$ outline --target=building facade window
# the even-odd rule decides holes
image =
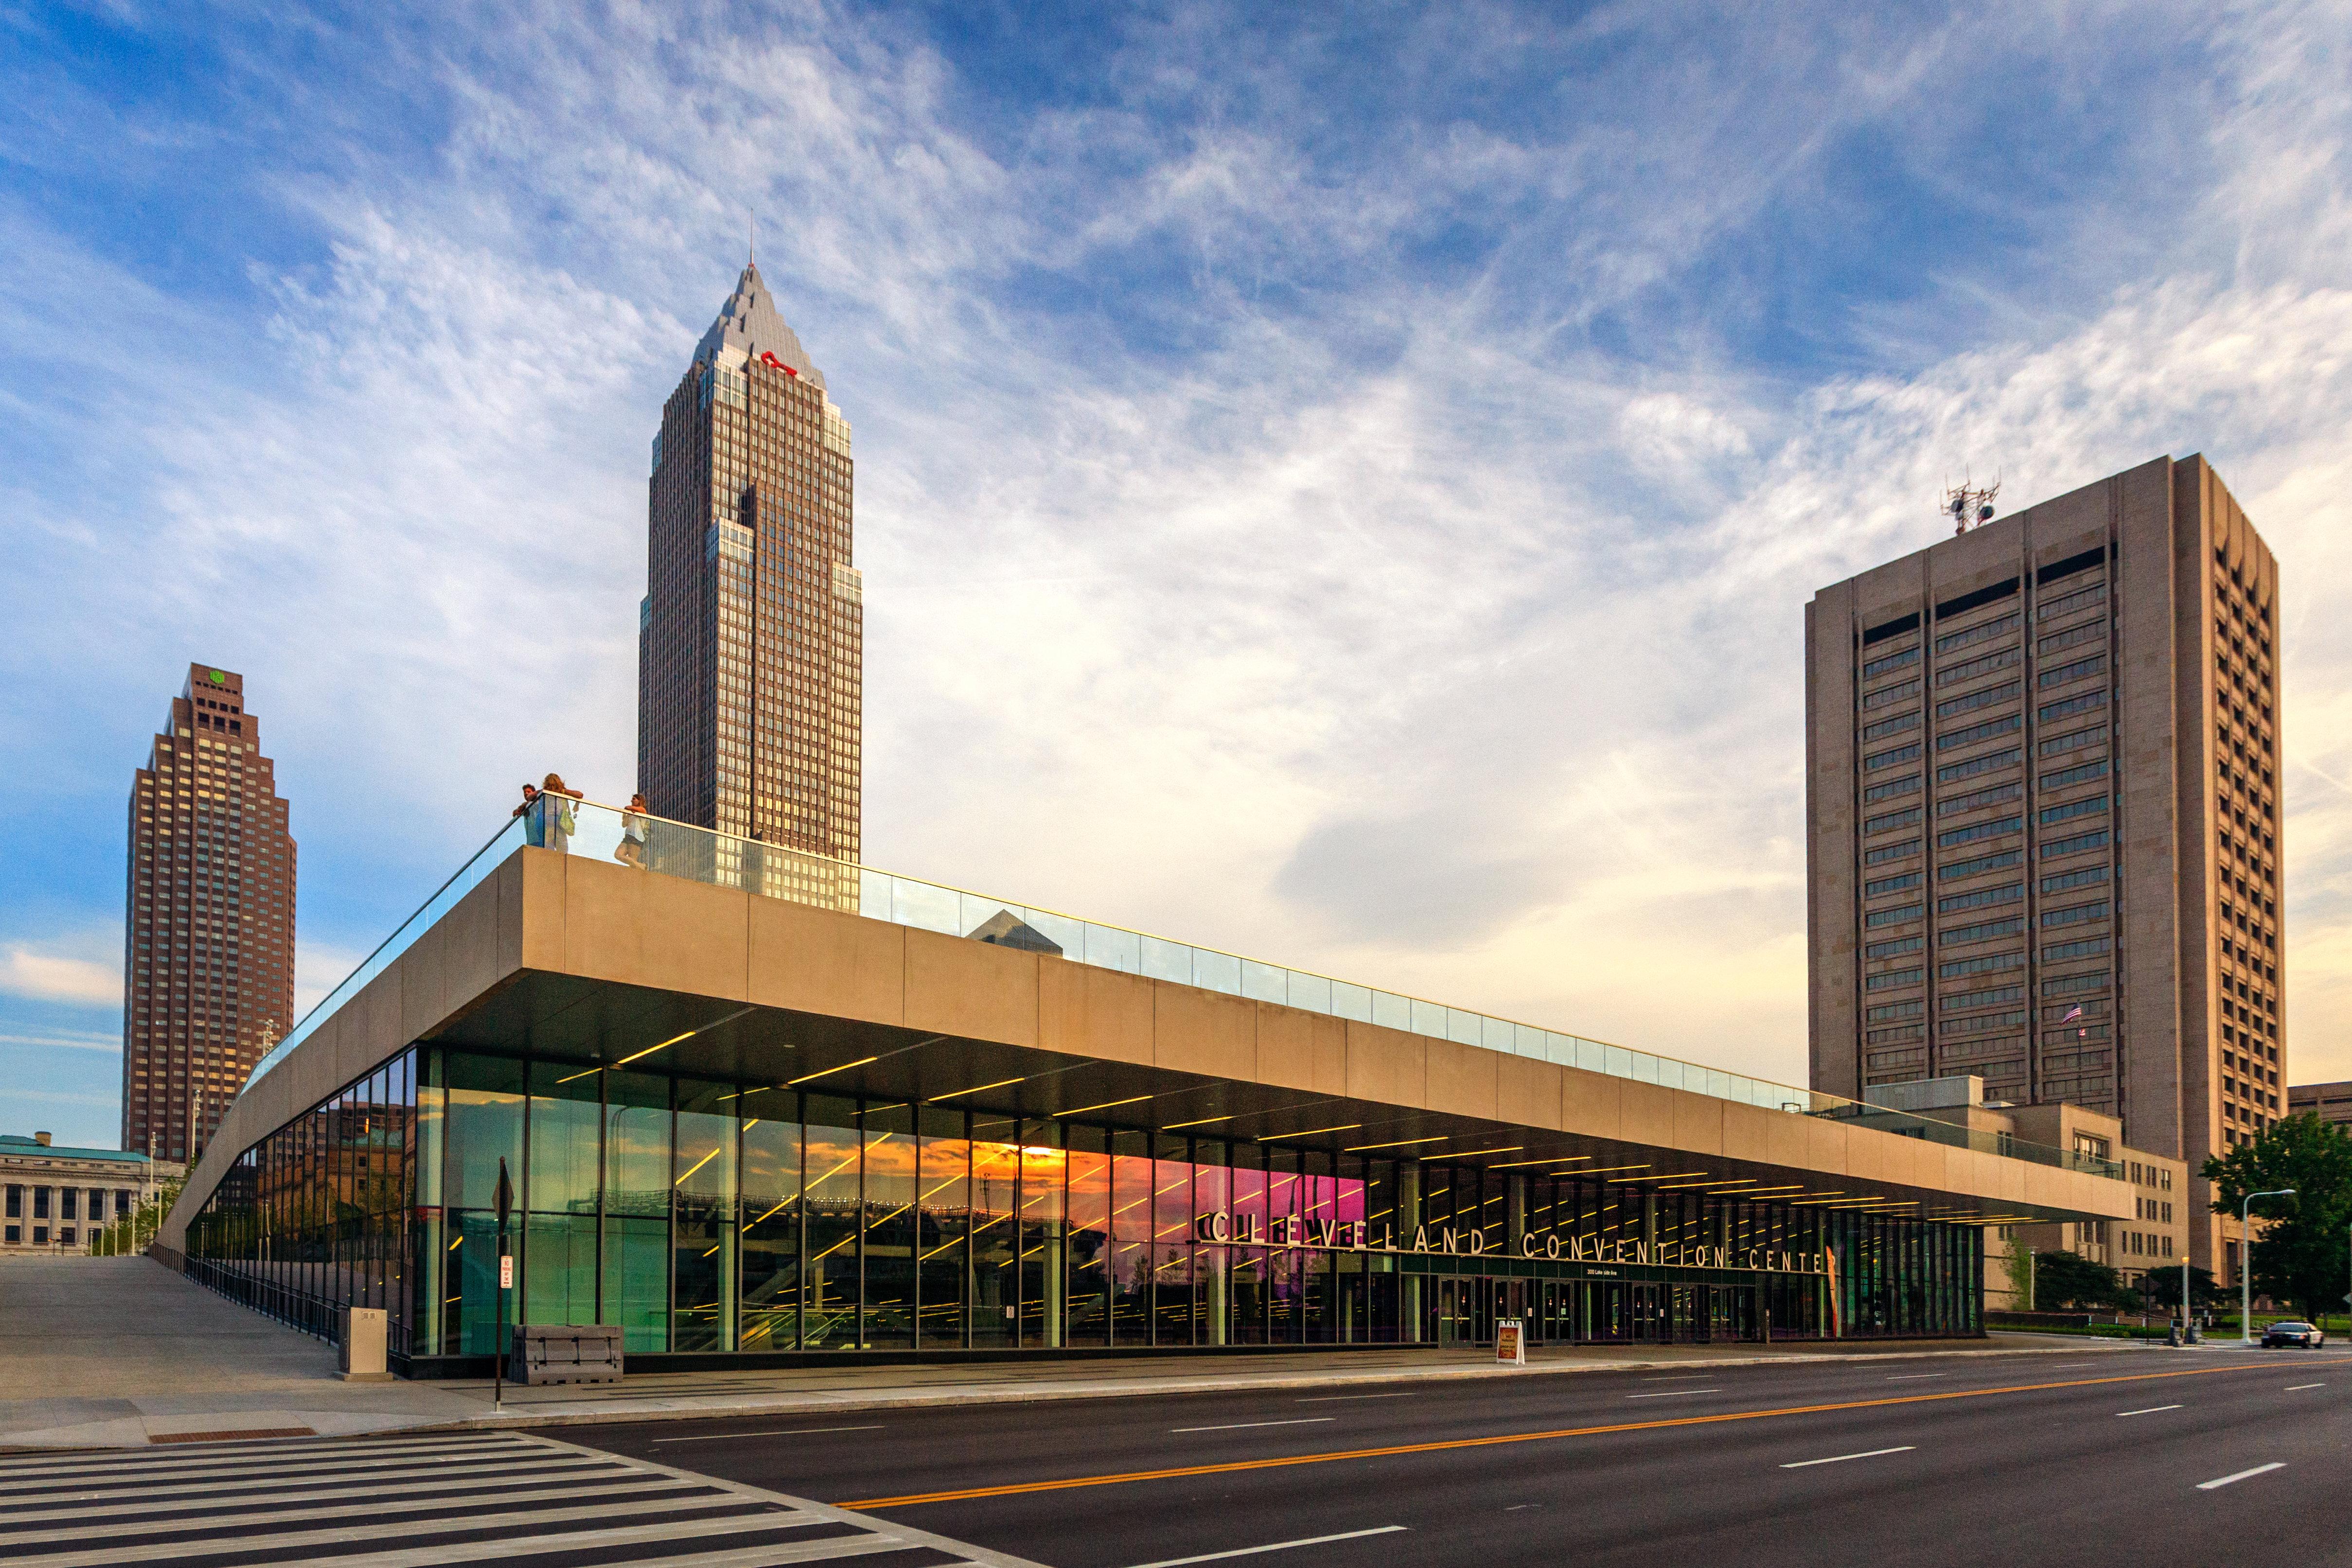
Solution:
[[[1975,1333],[1982,1256],[1974,1228],[1622,1184],[1611,1178],[1427,1159],[1413,1150],[1299,1148],[1175,1132],[830,1096],[792,1088],[421,1048],[278,1131],[236,1161],[189,1228],[189,1271],[203,1282],[314,1333],[329,1334],[342,1305],[383,1306],[402,1360],[488,1354],[496,1337],[498,1227],[490,1203],[502,1157],[515,1184],[516,1322],[618,1323],[633,1354],[790,1354],[1449,1343],[1488,1337],[1502,1302],[1543,1339],[1710,1339],[1796,1337]],[[1838,1257],[1834,1296],[1829,1272],[1712,1265],[1827,1249]],[[1599,1275],[1573,1260],[1612,1256]]]

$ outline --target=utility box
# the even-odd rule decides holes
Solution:
[[[346,1308],[342,1310],[339,1350],[339,1368],[341,1378],[352,1381],[391,1381],[387,1366],[387,1312],[382,1309]]]
[[[518,1325],[510,1342],[508,1376],[516,1383],[530,1385],[621,1381],[625,1368],[623,1331],[618,1325]]]

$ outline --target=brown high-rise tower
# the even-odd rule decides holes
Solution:
[[[245,706],[240,674],[193,664],[182,695],[173,701],[166,731],[153,737],[149,765],[138,770],[129,810],[121,1147],[162,1159],[192,1162],[258,1060],[291,1028],[293,1002],[296,847],[288,831],[288,803],[275,792],[271,760],[259,752],[257,721]]]
[[[2205,1217],[2210,1193],[2194,1174],[2204,1158],[2252,1136],[2284,1114],[2277,562],[2206,461],[2160,459],[1992,522],[1821,591],[1807,610],[1811,1082],[1846,1096],[1914,1078],[1979,1073],[1990,1097],[2019,1103],[2070,1102],[2121,1117],[2126,1144],[2189,1163],[2191,1215]],[[2200,1266],[2229,1266],[2210,1221],[2191,1227],[2191,1254]]]
[[[852,559],[851,427],[826,395],[824,378],[776,311],[755,267],[748,265],[665,408],[649,477],[648,591],[640,608],[639,784],[654,813],[763,842],[855,862],[860,853],[861,590]],[[855,898],[855,878],[814,887],[796,873],[797,892]],[[812,869],[790,857],[766,857],[769,891],[787,863]]]

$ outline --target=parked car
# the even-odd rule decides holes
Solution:
[[[2316,1349],[2324,1345],[2326,1337],[2323,1331],[2312,1323],[2295,1321],[2280,1321],[2271,1324],[2264,1330],[2261,1343],[2263,1348],[2278,1348],[2291,1346]]]

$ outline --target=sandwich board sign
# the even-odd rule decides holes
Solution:
[[[1496,1321],[1496,1362],[1500,1364],[1524,1366],[1527,1363],[1523,1319],[1507,1318]]]

